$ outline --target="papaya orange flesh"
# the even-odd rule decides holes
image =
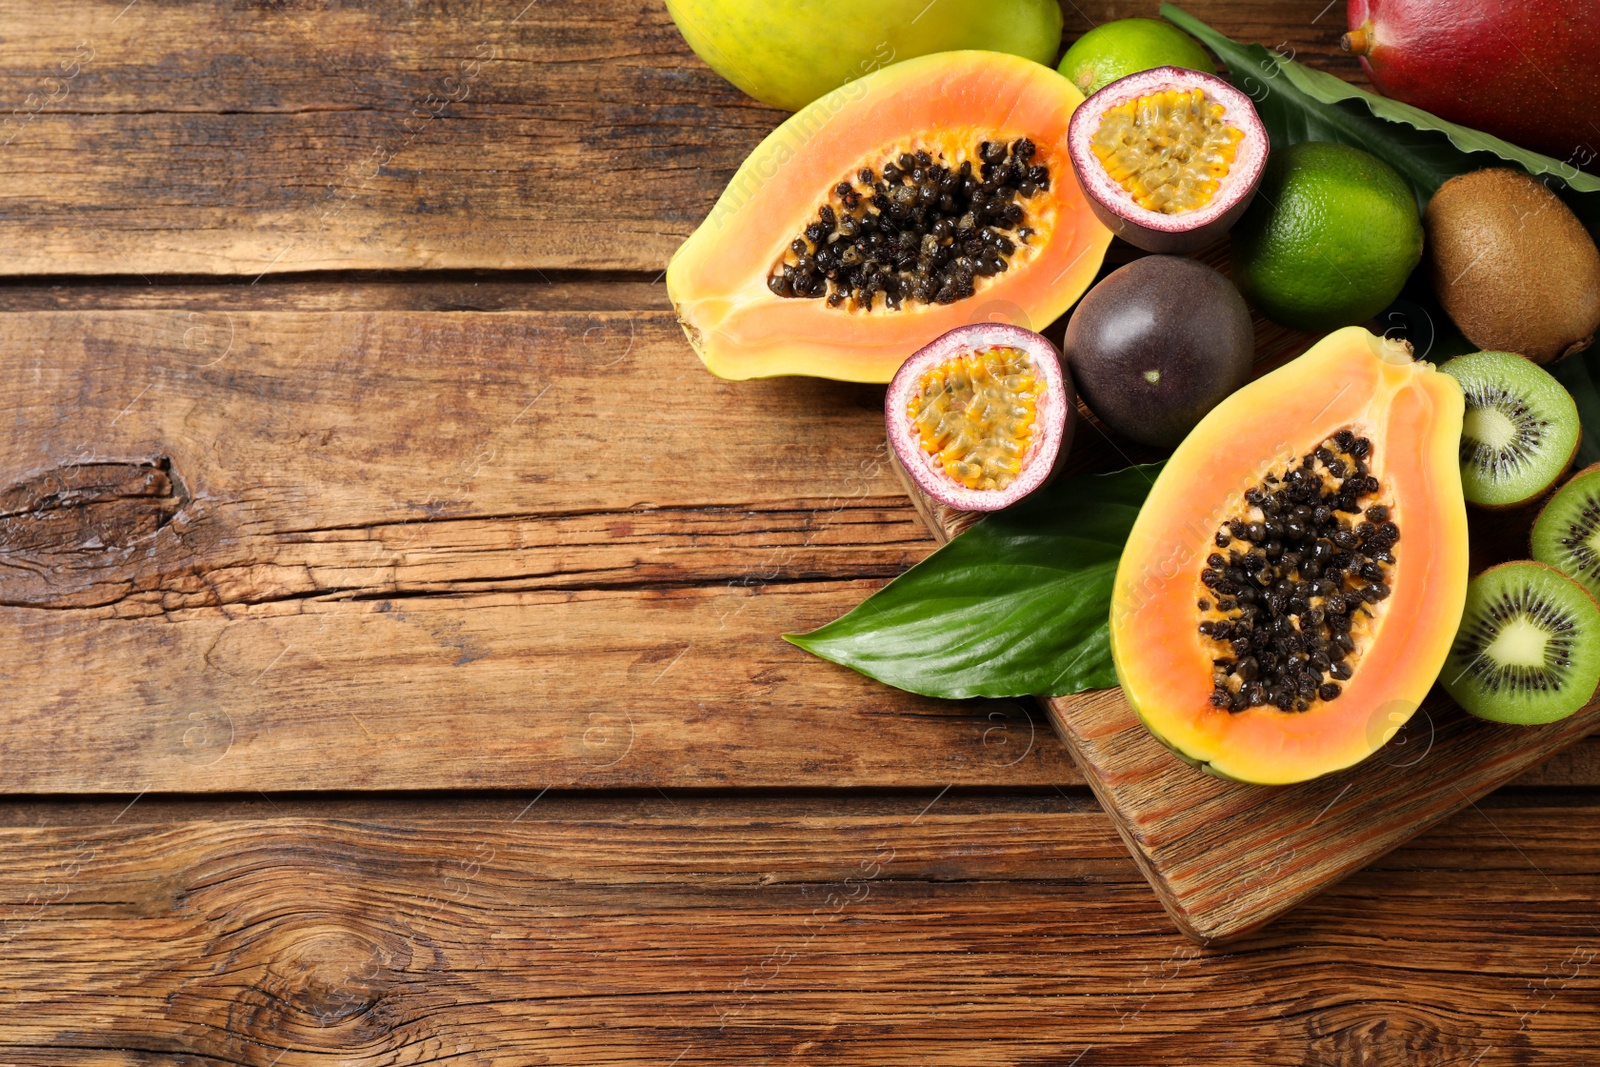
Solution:
[[[692,346],[713,373],[735,379],[794,374],[886,383],[908,355],[952,329],[981,321],[1002,321],[1037,331],[1064,313],[1094,280],[1110,238],[1072,178],[1066,143],[1068,120],[1083,97],[1069,80],[1036,62],[998,53],[965,50],[921,57],[888,66],[821,98],[778,127],[741,166],[706,220],[674,255],[667,272],[668,292]]]
[[[1409,346],[1351,327],[1331,334],[1302,356],[1229,397],[1200,423],[1164,467],[1136,522],[1117,572],[1111,616],[1111,649],[1126,698],[1152,732],[1179,755],[1213,773],[1245,782],[1285,785],[1354,765],[1384,745],[1420,705],[1441,670],[1464,609],[1468,572],[1466,511],[1457,458],[1465,401],[1454,379],[1410,358]]]

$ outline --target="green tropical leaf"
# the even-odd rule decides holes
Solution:
[[[1443,120],[1423,110],[1368,92],[1327,73],[1306,67],[1258,44],[1238,44],[1172,4],[1163,4],[1160,14],[1204,43],[1228,66],[1227,79],[1252,98],[1275,149],[1303,141],[1336,141],[1366,150],[1390,163],[1413,184],[1421,205],[1449,178],[1483,167],[1513,163],[1536,175],[1546,175],[1592,233],[1600,235],[1600,179],[1569,164],[1514,145],[1499,138]]]
[[[1108,617],[1113,578],[1127,537],[1159,464],[1061,481],[1012,509],[986,518],[841,618],[809,633],[784,635],[794,644],[888,684],[925,695],[948,698],[1059,695],[1116,685],[1109,649]],[[1553,159],[1370,93],[1258,46],[1236,43],[1169,3],[1160,14],[1206,44],[1227,65],[1229,80],[1253,99],[1275,150],[1302,141],[1333,141],[1361,148],[1389,162],[1412,183],[1420,206],[1451,176],[1510,162],[1550,181],[1591,232],[1600,240],[1600,179]],[[1600,346],[1551,368],[1577,400],[1588,433],[1579,457],[1583,463],[1600,461]],[[1441,320],[1435,360],[1469,345]]]
[[[1227,65],[1229,81],[1252,98],[1275,149],[1307,140],[1335,141],[1361,148],[1389,162],[1412,183],[1422,206],[1448,178],[1484,167],[1512,163],[1548,180],[1596,240],[1600,242],[1600,178],[1560,161],[1437,117],[1418,108],[1365,91],[1330,74],[1309,68],[1259,45],[1236,43],[1172,4],[1164,4],[1160,14],[1207,45]],[[1600,349],[1600,344],[1550,369],[1576,397],[1586,432],[1579,458],[1586,463],[1600,461]],[[1454,336],[1454,328],[1446,329],[1441,311],[1440,332]]]
[[[942,698],[1060,695],[1116,685],[1110,656],[1108,622],[1113,578],[1129,532],[1160,465],[1147,465],[1105,475],[1087,475],[1061,480],[1009,510],[988,516],[839,619],[809,633],[784,635],[801,648],[901,689]]]

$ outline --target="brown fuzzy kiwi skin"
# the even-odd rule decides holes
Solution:
[[[1544,185],[1522,171],[1492,167],[1453,178],[1438,189],[1424,212],[1427,255],[1434,289],[1447,313],[1466,337],[1482,349],[1517,352],[1544,365],[1587,348],[1600,328],[1600,248],[1568,207]]]

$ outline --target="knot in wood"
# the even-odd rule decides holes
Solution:
[[[1472,1048],[1474,1036],[1467,1031],[1447,1033],[1438,1020],[1416,1009],[1397,1005],[1384,1005],[1380,1013],[1374,1014],[1374,1005],[1348,1004],[1313,1014],[1307,1019],[1307,1035],[1321,1062],[1345,1064],[1372,1064],[1394,1062],[1417,1062],[1418,1057],[1437,1051],[1446,1054],[1446,1061],[1459,1057],[1465,1061],[1481,1052],[1482,1044]]]
[[[274,930],[254,945],[252,954],[268,958],[258,981],[239,998],[238,1004],[253,1006],[245,1023],[249,1031],[304,1035],[314,1042],[316,1033],[337,1027],[343,1031],[363,1020],[382,1030],[369,1016],[391,987],[395,968],[404,964],[397,951],[359,932],[324,920],[312,925],[297,923],[291,928]]]
[[[31,475],[0,492],[0,543],[10,550],[38,553],[115,553],[126,550],[168,524],[187,500],[173,476],[169,459],[162,457],[149,461],[70,463]]]
[[[19,606],[90,607],[112,603],[127,595],[143,575],[158,569],[162,547],[172,550],[172,537],[158,537],[189,503],[189,495],[165,456],[148,460],[127,462],[100,461],[67,463],[26,477],[0,491],[0,561],[0,603]]]

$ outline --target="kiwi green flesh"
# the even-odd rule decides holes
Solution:
[[[1595,599],[1600,600],[1600,463],[1576,474],[1545,505],[1532,529],[1532,551],[1535,560],[1554,567],[1583,586]]]
[[[1538,498],[1553,485],[1569,467],[1578,447],[1582,429],[1575,400],[1553,376],[1523,356],[1501,352],[1479,352],[1453,359],[1440,368],[1460,381],[1467,403],[1460,454],[1463,484],[1467,502],[1486,508],[1511,508]]]
[[[1470,581],[1463,620],[1439,680],[1454,700],[1472,715],[1497,722],[1524,725],[1542,724],[1566,718],[1589,703],[1600,686],[1600,608],[1584,589],[1552,567],[1534,562],[1516,562],[1493,568]]]

